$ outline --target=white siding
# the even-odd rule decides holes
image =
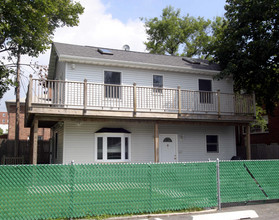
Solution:
[[[56,80],[65,80],[65,79],[66,63],[64,62],[57,62],[56,71],[55,81]]]
[[[72,159],[77,163],[94,163],[95,139],[94,135],[96,131],[104,127],[117,127],[123,128],[131,132],[131,162],[153,162],[154,158],[153,137],[153,123],[138,123],[116,122],[80,122],[82,123],[74,122],[65,122],[65,136],[64,163],[70,163]]]
[[[222,126],[200,125],[196,125],[190,124],[180,125],[167,124],[159,126],[159,133],[164,134],[177,134],[178,138],[178,156],[179,162],[190,161],[204,161],[210,159],[215,161],[217,157],[222,160],[229,160],[232,156],[236,155],[236,148],[235,139],[234,126]],[[219,143],[219,153],[207,153],[206,146],[206,135],[218,135]]]
[[[69,163],[73,160],[77,163],[94,163],[95,145],[95,132],[104,127],[116,127],[123,128],[131,132],[131,162],[135,163],[142,162],[154,162],[154,122],[128,122],[123,121],[119,122],[115,121],[107,122],[99,122],[65,122],[64,127],[64,158],[63,163]],[[213,160],[217,158],[222,159],[229,159],[236,154],[234,126],[220,126],[200,125],[186,124],[182,125],[166,124],[159,124],[159,134],[177,134],[178,140],[178,157],[180,162],[187,161],[204,161],[209,159]],[[219,139],[219,153],[206,153],[206,135],[218,135]]]
[[[177,88],[177,86],[181,86],[181,89],[194,90],[198,91],[198,79],[212,79],[212,77],[204,75],[197,74],[183,73],[169,72],[145,70],[126,68],[97,66],[86,64],[75,64],[75,68],[73,69],[71,63],[66,66],[67,69],[66,74],[66,80],[71,81],[82,81],[86,79],[90,82],[100,83],[104,83],[104,71],[107,70],[114,71],[118,71],[122,73],[122,85],[133,85],[134,82],[139,86],[153,86],[153,75],[163,75],[163,83],[165,88]],[[224,93],[233,93],[233,85],[232,80],[213,80],[213,91],[217,91],[219,89]]]

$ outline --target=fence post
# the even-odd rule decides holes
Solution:
[[[149,175],[150,179],[149,177],[150,183],[150,192],[149,192],[150,194],[149,197],[150,195],[149,199],[150,205],[149,203],[149,208],[150,208],[149,212],[152,213],[152,168],[151,163],[148,164],[149,170]]]
[[[133,83],[133,115],[136,116],[137,106],[137,100],[136,87],[136,83]]]
[[[217,179],[217,195],[218,209],[220,212],[221,208],[221,202],[220,187],[220,169],[219,158],[217,158],[216,163]]]
[[[179,86],[177,87],[178,91],[178,114],[180,117],[181,113],[181,87]]]
[[[74,169],[75,169],[74,166],[74,160],[71,161],[70,170],[70,202],[69,206],[70,210],[70,214],[69,219],[72,220],[74,213],[74,174],[75,176]]]

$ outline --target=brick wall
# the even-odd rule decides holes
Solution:
[[[9,124],[8,139],[10,140],[14,140],[15,138],[15,126],[16,116],[15,109],[16,111],[15,105],[10,105],[9,112]],[[27,140],[30,135],[30,128],[28,128],[24,127],[24,118],[25,106],[21,104],[20,115],[20,130],[19,139],[22,140]],[[48,128],[39,128],[38,132],[38,136],[42,136],[42,140],[48,141],[50,137],[50,129]]]
[[[8,113],[6,112],[0,112],[0,124],[8,124]]]

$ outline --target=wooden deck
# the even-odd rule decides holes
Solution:
[[[29,84],[26,102],[26,126],[31,126],[34,117],[44,117],[56,116],[62,118],[76,117],[99,118],[161,120],[187,121],[223,122],[244,123],[248,123],[253,120],[255,113],[255,97],[252,95],[245,95],[222,93],[220,91],[212,92],[183,90],[179,87],[175,88],[158,88],[137,86],[136,84],[128,86],[110,85],[89,83],[85,80],[82,82],[77,82],[31,79]]]

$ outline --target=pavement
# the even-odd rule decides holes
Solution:
[[[279,220],[279,201],[274,202],[270,202],[260,203],[255,202],[246,204],[244,203],[240,205],[239,204],[234,206],[230,205],[231,206],[223,207],[219,212],[217,209],[213,209],[205,210],[200,212],[182,213],[155,214],[143,215],[132,216],[126,217],[119,217],[109,218],[109,220],[165,220],[169,219],[174,220],[216,220],[236,220],[240,219],[244,220],[244,219],[267,220]]]

